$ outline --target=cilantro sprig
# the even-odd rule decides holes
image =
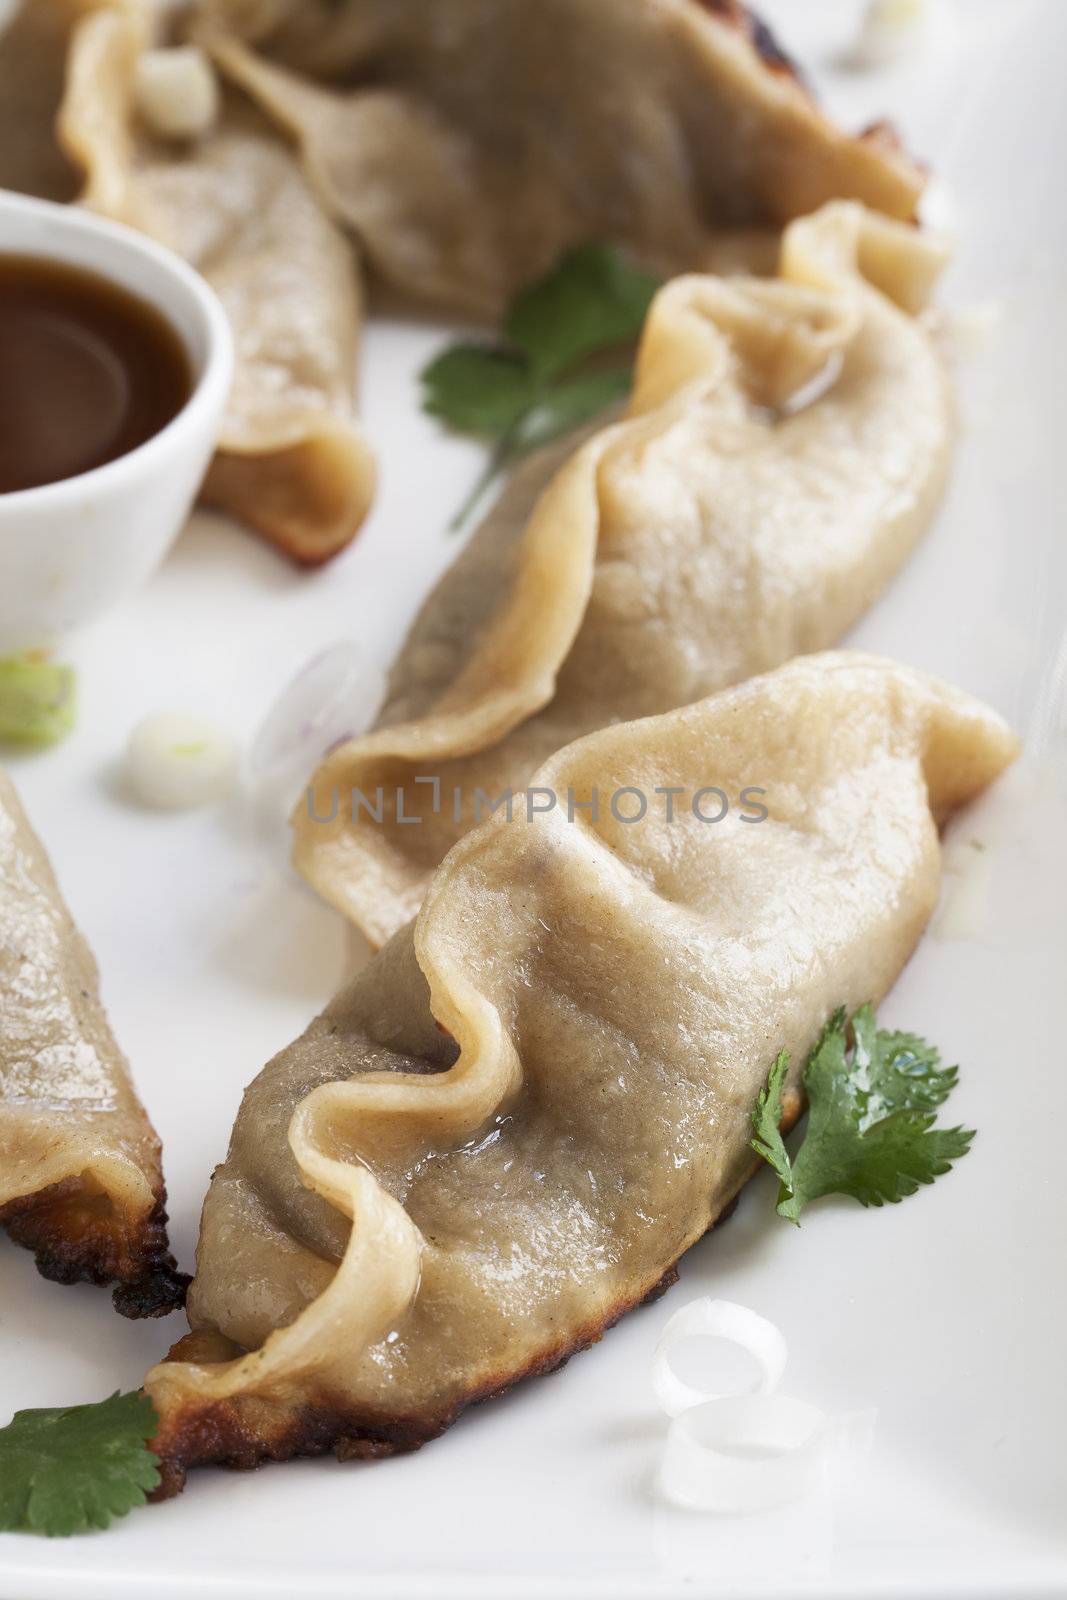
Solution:
[[[843,1007],[832,1016],[806,1063],[802,1079],[808,1102],[806,1133],[795,1156],[790,1157],[781,1136],[782,1094],[790,1060],[785,1050],[778,1055],[751,1116],[755,1135],[751,1145],[779,1176],[778,1214],[797,1224],[805,1205],[832,1192],[851,1196],[867,1207],[899,1202],[947,1171],[970,1147],[974,1130],[936,1127],[936,1111],[957,1083],[958,1068],[942,1067],[938,1050],[916,1035],[878,1029],[873,1008],[866,1004],[847,1022]]]
[[[627,394],[632,374],[629,362],[595,370],[582,370],[592,359],[612,355],[636,339],[660,280],[636,268],[610,246],[588,245],[569,252],[552,272],[520,293],[504,322],[504,342],[495,345],[461,342],[449,347],[422,371],[423,409],[457,430],[488,440],[493,447],[488,466],[451,526],[455,529],[467,521],[496,477],[522,456],[576,429]]]
[[[0,1431],[0,1532],[23,1531],[53,1536],[65,1536],[108,1527],[113,1519],[140,1505],[160,1482],[159,1460],[147,1447],[159,1420],[150,1401],[138,1392],[116,1393],[102,1402],[63,1408],[28,1409],[16,1412],[12,1422]]]

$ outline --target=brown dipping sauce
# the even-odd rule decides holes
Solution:
[[[67,264],[34,257],[0,254],[0,494],[41,486],[87,472],[128,453],[160,431],[183,407],[193,387],[190,363],[180,337],[159,311],[127,290],[95,274]]]

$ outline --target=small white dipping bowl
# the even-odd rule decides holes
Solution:
[[[110,280],[158,309],[181,338],[191,363],[192,391],[181,411],[159,432],[129,453],[91,471],[47,485],[0,495],[0,657],[52,644],[75,627],[91,620],[147,579],[182,528],[213,452],[232,380],[233,350],[229,325],[218,298],[202,279],[175,254],[130,229],[105,221],[77,207],[57,205],[0,190],[0,254],[35,257],[69,264]]]

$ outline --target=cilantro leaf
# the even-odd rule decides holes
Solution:
[[[628,394],[631,381],[630,372],[617,370],[590,374],[554,386],[546,391],[520,418],[511,436],[514,447],[522,453],[541,447],[582,425]]]
[[[835,1139],[824,1138],[807,1158],[808,1143],[805,1139],[793,1169],[791,1194],[777,1207],[780,1214],[796,1222],[804,1205],[828,1193],[848,1194],[866,1207],[898,1202],[949,1170],[952,1162],[968,1152],[974,1133],[961,1128],[938,1129],[932,1113],[898,1111],[852,1138],[840,1131]]]
[[[492,437],[506,434],[533,402],[535,389],[523,359],[505,351],[462,342],[448,348],[422,371],[423,410],[447,422],[457,430]]]
[[[895,1109],[934,1109],[944,1102],[958,1081],[958,1067],[941,1068],[938,1050],[917,1036],[900,1032],[878,1031],[873,1007],[866,1005],[856,1012],[851,1021],[857,1093],[863,1097],[861,1124],[865,1129]]]
[[[116,1394],[101,1402],[65,1408],[45,1408],[17,1411],[10,1425],[0,1430],[0,1531],[29,1531],[57,1537],[108,1527],[112,1519],[145,1502],[147,1493],[159,1485],[158,1458],[145,1447],[157,1427],[157,1417],[151,1402],[139,1392]]]
[[[942,1068],[937,1050],[915,1035],[877,1030],[873,1008],[864,1006],[847,1023],[843,1008],[834,1014],[809,1057],[802,1077],[810,1108],[804,1139],[792,1160],[780,1136],[781,1094],[789,1064],[785,1051],[778,1056],[753,1110],[754,1148],[780,1178],[777,1212],[795,1223],[808,1203],[831,1192],[850,1195],[866,1207],[898,1202],[949,1169],[970,1147],[974,1131],[935,1126],[936,1110],[957,1083],[958,1068]]]
[[[35,746],[52,744],[66,735],[74,725],[76,674],[70,666],[52,662],[35,653],[0,660],[0,741]]]
[[[639,333],[660,280],[635,268],[611,246],[592,244],[570,251],[551,273],[519,294],[504,325],[509,341],[526,355],[534,379],[541,382],[553,379],[595,353],[634,340]]]
[[[659,280],[632,267],[610,246],[592,245],[570,252],[548,276],[520,293],[504,326],[508,342],[497,347],[461,342],[445,350],[422,370],[423,409],[456,429],[485,439],[495,446],[484,472],[450,526],[453,530],[468,522],[495,478],[527,452],[549,443],[593,418],[627,393],[631,379],[629,366],[589,371],[578,370],[588,358],[610,352],[637,338]]]
[[[752,1117],[752,1122],[756,1137],[752,1142],[752,1147],[775,1171],[784,1187],[789,1187],[791,1180],[791,1164],[780,1131],[782,1116],[781,1093],[787,1075],[789,1062],[788,1052],[782,1050],[770,1071],[765,1087],[760,1090]]]

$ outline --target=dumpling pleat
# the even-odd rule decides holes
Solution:
[[[949,381],[928,333],[912,313],[924,301],[945,255],[913,229],[841,201],[787,227],[776,278],[683,276],[657,295],[645,325],[628,416],[596,433],[566,459],[555,453],[529,464],[425,604],[396,663],[378,728],[330,753],[294,813],[294,860],[313,886],[379,943],[415,912],[434,866],[502,791],[521,788],[552,751],[599,726],[680,706],[803,653],[833,646],[875,600],[929,525],[940,498],[951,453],[953,420]]]
[[[668,1281],[678,1257],[720,1217],[754,1169],[749,1111],[777,1051],[791,1051],[787,1118],[799,1112],[798,1071],[830,1013],[883,997],[910,955],[937,899],[941,869],[937,826],[1011,762],[1018,744],[997,716],[958,691],[880,659],[847,653],[807,657],[690,707],[596,732],[552,757],[535,776],[552,808],[497,816],[458,842],[435,875],[419,915],[250,1087],[205,1207],[187,1339],[146,1380],[162,1420],[157,1442],[175,1488],[185,1468],[205,1459],[245,1463],[331,1448],[365,1456],[413,1446],[441,1431],[470,1402],[556,1364]],[[765,818],[747,814],[756,789]]]

